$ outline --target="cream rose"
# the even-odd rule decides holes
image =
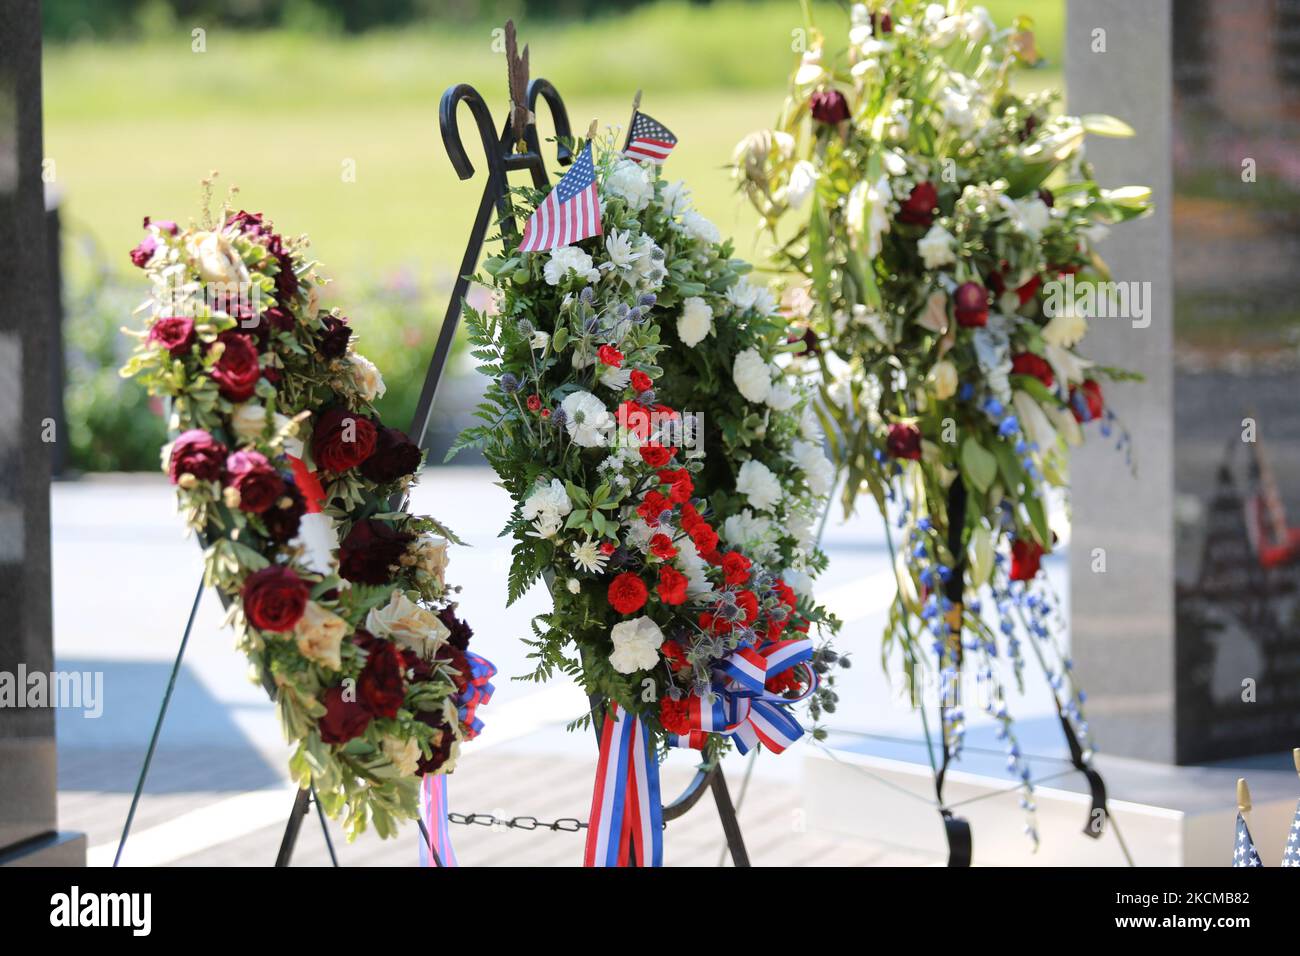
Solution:
[[[937,399],[942,400],[949,398],[956,393],[958,386],[958,373],[954,364],[946,359],[935,363],[927,377]]]
[[[449,635],[448,629],[433,612],[414,603],[399,590],[394,590],[388,604],[381,608],[374,608],[367,615],[365,627],[375,635],[389,638],[402,647],[409,649],[426,658],[431,658]]]
[[[438,583],[440,588],[445,585],[445,571],[449,561],[449,541],[435,535],[426,533],[418,539],[414,551],[416,567],[433,577]]]
[[[385,394],[386,390],[386,385],[379,370],[371,361],[360,354],[353,352],[348,356],[352,379],[360,392],[364,401],[371,402]]]
[[[188,252],[195,267],[204,281],[212,283],[234,284],[247,283],[250,278],[241,258],[231,242],[224,234],[213,232],[198,232],[188,239]]]
[[[348,625],[344,619],[313,601],[308,601],[302,616],[293,629],[297,646],[304,657],[332,670],[341,670],[340,644],[348,632]]]

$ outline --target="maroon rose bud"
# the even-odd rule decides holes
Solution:
[[[889,455],[895,458],[918,460],[922,457],[922,437],[918,428],[912,424],[898,423],[890,427],[886,444]]]
[[[1021,538],[1013,542],[1011,549],[1011,561],[1010,580],[1015,581],[1027,581],[1032,579],[1038,574],[1044,551],[1043,547],[1035,542]]]
[[[157,246],[156,240],[152,236],[148,236],[143,240],[134,248],[130,251],[130,258],[133,264],[140,268],[145,268],[155,253]]]
[[[371,721],[373,716],[355,699],[355,694],[349,699],[342,686],[338,685],[328,689],[322,697],[322,703],[327,712],[319,719],[318,730],[322,741],[327,744],[343,744],[363,734]]]
[[[1070,389],[1070,408],[1077,421],[1081,423],[1085,423],[1099,418],[1103,414],[1104,406],[1101,386],[1096,380],[1088,379],[1079,385]]]
[[[149,329],[147,341],[157,344],[168,351],[173,357],[180,357],[188,351],[195,341],[194,322],[189,317],[175,316],[158,318]]]
[[[1040,200],[1048,207],[1054,207],[1054,195],[1048,188],[1040,188],[1037,194]]]
[[[871,31],[873,36],[891,33],[893,28],[892,19],[888,12],[873,12],[870,19],[871,23]]]
[[[225,348],[211,373],[212,379],[217,382],[220,394],[232,402],[241,402],[251,397],[261,374],[257,349],[248,337],[232,330],[220,334],[219,339]]]
[[[897,219],[902,223],[927,227],[932,224],[938,200],[937,190],[929,181],[922,181],[914,186],[907,199],[901,204]]]
[[[240,509],[246,512],[260,514],[272,507],[284,493],[284,481],[262,453],[244,449],[231,454],[227,460],[226,469],[229,476],[228,485],[238,491],[240,496]]]
[[[964,283],[958,287],[954,295],[955,314],[959,325],[963,327],[981,327],[986,325],[989,311],[989,291],[981,284],[972,281]]]
[[[299,287],[299,283],[295,273],[292,258],[287,252],[279,251],[274,253],[279,268],[275,277],[276,299],[282,306],[287,306],[297,294]]]
[[[306,509],[305,499],[294,483],[285,481],[283,493],[273,506],[262,513],[262,520],[271,539],[283,545],[298,535],[301,519]],[[287,508],[284,500],[288,499]]]
[[[171,483],[176,484],[182,474],[190,474],[202,481],[222,479],[227,452],[226,446],[216,440],[206,431],[196,429],[181,433],[173,443],[168,472]]]
[[[312,438],[312,452],[316,465],[324,470],[336,473],[342,473],[361,464],[374,452],[377,441],[377,430],[371,421],[341,406],[337,406],[321,415],[315,426]]]
[[[272,329],[279,331],[292,331],[295,324],[292,314],[283,308],[273,305],[264,312],[263,317]]]
[[[400,532],[385,522],[373,519],[367,519],[354,524],[341,544],[339,550],[339,573],[344,579],[361,584],[382,585],[388,583],[392,576],[391,568],[399,564],[401,558],[414,536],[408,533]]]
[[[321,356],[327,359],[339,358],[345,354],[352,331],[346,319],[326,314],[321,320],[321,330],[318,335],[318,349]]]
[[[380,429],[374,453],[359,467],[362,475],[373,483],[381,485],[388,484],[413,473],[419,468],[422,458],[421,450],[400,430],[385,427]]]
[[[837,90],[820,90],[812,94],[810,102],[812,115],[815,120],[824,124],[833,125],[848,120],[850,116],[849,106],[844,95]]]
[[[430,741],[431,749],[431,756],[427,758],[421,756],[417,766],[417,775],[423,775],[435,772],[450,759],[452,746],[456,738],[448,726],[441,710],[418,710],[415,715],[416,719],[434,729],[436,733]]]
[[[372,646],[368,653],[367,661],[357,682],[357,694],[359,702],[372,716],[390,718],[396,715],[403,703],[405,695],[404,663],[400,652],[391,642],[383,641]]]
[[[245,616],[254,627],[261,630],[280,632],[291,630],[302,616],[309,596],[309,588],[292,569],[284,566],[272,565],[256,572],[247,578],[242,589],[242,597]]]
[[[1041,356],[1028,352],[1012,356],[1012,373],[1034,377],[1050,389],[1054,384],[1054,375],[1051,365]]]
[[[439,620],[449,629],[448,643],[463,651],[467,650],[468,644],[473,634],[471,627],[464,621],[458,618],[454,612],[454,606],[449,606],[442,609],[438,614]]]

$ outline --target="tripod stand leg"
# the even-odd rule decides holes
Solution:
[[[125,844],[129,835],[156,748],[161,731],[187,647],[204,587],[204,581],[200,580],[172,669],[133,795],[128,814],[112,866],[116,867],[120,864]]]
[[[712,775],[711,786],[726,839],[727,845],[732,857],[733,863],[736,867],[749,867],[750,863],[734,808],[721,766],[717,766]]]
[[[291,814],[287,823],[282,841],[275,863],[275,867],[285,867],[289,866],[296,844],[297,839],[303,820],[308,813],[311,796],[311,791],[307,789],[300,789],[296,795]]]
[[[339,864],[329,831],[328,821],[313,784],[310,788],[311,800],[315,805],[332,866],[337,868]]]

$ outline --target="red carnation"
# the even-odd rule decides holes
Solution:
[[[732,628],[731,623],[724,618],[709,612],[700,612],[697,619],[699,627],[707,633],[714,634],[721,634],[730,632]]]
[[[624,401],[619,405],[616,415],[619,428],[644,440],[649,437],[651,422],[651,412],[645,406],[633,401]]]
[[[989,311],[989,299],[988,290],[982,285],[976,282],[970,281],[959,286],[954,295],[955,314],[959,325],[963,327],[981,327],[986,325]]]
[[[748,590],[742,590],[736,594],[736,604],[746,613],[742,623],[746,626],[753,624],[757,619],[759,610],[757,596]]]
[[[701,520],[695,524],[688,532],[699,554],[707,559],[710,554],[715,550],[719,540],[716,532],[705,522]]]
[[[937,189],[929,181],[922,181],[914,186],[906,200],[901,204],[898,219],[901,223],[929,227],[933,221],[938,200]]]
[[[671,539],[665,534],[659,533],[652,536],[649,543],[651,553],[657,557],[664,560],[668,560],[676,556],[678,552],[677,548],[673,546]]]
[[[1054,384],[1054,377],[1051,365],[1042,357],[1033,353],[1025,352],[1012,357],[1012,373],[1029,376],[1039,380],[1044,386],[1051,388]]]
[[[370,648],[366,664],[357,682],[357,695],[362,706],[375,717],[394,717],[403,704],[405,693],[404,666],[402,656],[396,646],[387,641],[378,642]]]
[[[689,473],[685,468],[673,470],[661,470],[658,474],[660,482],[669,486],[668,494],[671,501],[681,504],[688,503],[694,491],[694,485]]]
[[[180,316],[158,318],[149,329],[147,341],[157,344],[175,357],[183,356],[195,342],[194,323],[191,318]]]
[[[703,520],[698,511],[692,504],[684,503],[680,510],[680,523],[683,529],[689,533],[693,528]]]
[[[665,604],[672,605],[681,605],[686,601],[688,580],[686,576],[670,566],[663,566],[660,570],[657,592],[661,601]]]
[[[658,524],[660,515],[666,510],[670,510],[671,506],[670,500],[658,492],[652,490],[645,495],[642,502],[636,509],[637,513],[649,526],[654,527]]]
[[[236,490],[240,497],[239,509],[246,512],[260,514],[270,509],[284,493],[285,485],[280,475],[263,454],[248,449],[232,453],[227,460],[226,469],[229,476],[228,485]]]
[[[844,94],[837,90],[820,90],[812,94],[810,102],[812,116],[816,121],[830,125],[834,125],[849,119],[850,113],[848,104]]]
[[[886,443],[888,453],[893,457],[914,460],[919,460],[922,456],[922,437],[918,428],[914,425],[903,423],[896,423],[890,427]]]
[[[212,379],[217,382],[220,394],[232,402],[241,402],[251,397],[261,373],[257,349],[248,337],[232,330],[221,334],[219,339],[225,348],[211,372]]]
[[[692,730],[690,702],[688,696],[677,700],[665,696],[660,699],[660,723],[667,732],[683,737],[689,735]]]
[[[667,662],[673,672],[678,673],[690,669],[690,664],[680,643],[673,640],[667,640],[660,646],[660,652]]]
[[[722,563],[726,585],[741,585],[747,582],[750,574],[751,561],[742,554],[733,551],[724,555]]]
[[[623,354],[614,346],[606,344],[599,347],[597,351],[597,356],[600,362],[611,367],[620,367],[624,358]]]
[[[322,703],[326,711],[319,721],[318,730],[322,741],[327,744],[343,744],[363,734],[372,719],[371,714],[354,699],[347,699],[342,684],[328,689],[323,696]]]
[[[653,383],[649,376],[644,372],[639,370],[634,370],[631,374],[630,381],[632,388],[638,392],[644,392],[652,389]]]
[[[182,474],[190,474],[200,480],[216,480],[222,478],[227,452],[226,446],[216,440],[207,432],[200,429],[192,429],[180,434],[173,443],[168,471],[171,482],[176,484]]]
[[[1104,409],[1103,395],[1100,384],[1096,380],[1088,379],[1078,386],[1070,388],[1070,408],[1077,421],[1084,423],[1100,418]]]
[[[337,406],[319,416],[312,437],[312,453],[318,468],[336,473],[342,473],[364,462],[375,450],[378,438],[377,429],[369,420],[341,406]]]
[[[602,554],[606,556],[612,555],[616,549],[615,543],[607,540],[600,544],[599,549]]]
[[[1042,546],[1035,542],[1021,537],[1012,543],[1011,551],[1012,555],[1010,577],[1011,581],[1027,581],[1032,579],[1038,574],[1044,550]]]
[[[245,615],[253,626],[260,630],[279,632],[291,630],[302,616],[309,596],[309,588],[292,569],[284,566],[273,565],[262,569],[249,576],[243,585],[242,594]]]
[[[643,607],[648,597],[648,590],[646,584],[636,573],[624,572],[615,577],[610,583],[608,589],[608,601],[621,614],[625,615],[634,613]]]
[[[639,451],[643,460],[652,468],[661,468],[670,461],[675,453],[675,449],[665,447],[658,442],[651,442],[640,447]]]

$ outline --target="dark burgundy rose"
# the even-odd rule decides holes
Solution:
[[[247,578],[242,589],[242,597],[245,615],[253,626],[261,630],[280,632],[291,630],[302,616],[309,596],[309,589],[293,570],[285,566],[273,565],[255,572]]]
[[[1012,359],[1012,373],[1030,376],[1036,378],[1050,389],[1054,383],[1054,375],[1051,365],[1042,357],[1033,353],[1026,352],[1015,355]]]
[[[918,428],[912,424],[898,423],[890,427],[886,444],[888,452],[892,457],[905,459],[918,460],[922,457],[922,437]]]
[[[352,331],[346,319],[327,314],[321,320],[322,328],[318,336],[318,350],[321,356],[327,359],[339,358],[345,354]]]
[[[448,643],[444,643],[439,649],[436,656],[437,660],[447,664],[457,672],[453,679],[457,689],[457,694],[463,694],[469,689],[472,670],[469,660],[461,650]]]
[[[1039,199],[1049,208],[1054,207],[1054,194],[1048,189],[1044,187],[1039,189],[1037,193]]]
[[[224,345],[224,351],[212,371],[211,376],[217,383],[222,396],[233,402],[241,402],[252,396],[261,373],[257,348],[248,337],[232,330],[221,334],[219,341]]]
[[[372,719],[371,715],[358,701],[346,699],[344,688],[339,685],[328,689],[323,696],[322,701],[326,711],[318,722],[318,731],[323,742],[329,744],[343,744],[363,734]]]
[[[183,356],[195,342],[194,323],[191,318],[180,316],[158,318],[149,329],[147,340],[152,343],[156,343],[175,357]]]
[[[1104,410],[1104,404],[1101,386],[1096,380],[1088,379],[1078,386],[1070,388],[1070,408],[1077,421],[1084,423],[1100,418]]]
[[[277,249],[272,252],[277,261],[279,269],[275,277],[276,299],[282,306],[287,306],[297,294],[299,287],[299,283],[295,273],[292,258],[288,253]]]
[[[959,286],[954,295],[955,314],[959,325],[963,327],[981,327],[986,325],[989,311],[989,291],[982,285],[976,282],[970,281]]]
[[[404,666],[409,673],[412,683],[418,684],[430,681],[433,676],[433,663],[413,650],[403,648],[402,655]]]
[[[145,268],[154,254],[157,247],[157,242],[152,236],[148,236],[130,251],[130,258],[133,264],[140,268]]]
[[[404,663],[401,653],[391,642],[383,641],[372,646],[368,653],[367,661],[357,682],[357,696],[362,707],[375,717],[394,717],[402,705],[405,695]]]
[[[206,431],[195,429],[181,433],[173,443],[168,472],[171,483],[176,484],[182,474],[191,474],[199,480],[218,480],[222,478],[227,454],[227,447],[216,440]]]
[[[449,606],[441,610],[438,614],[439,620],[449,629],[448,643],[462,651],[467,650],[469,642],[473,634],[472,628],[464,621],[458,618],[454,612],[454,606]]]
[[[363,476],[376,484],[388,484],[413,473],[419,468],[422,458],[420,448],[410,441],[406,434],[398,429],[383,427],[379,432],[374,452],[359,468]]]
[[[278,306],[272,306],[265,311],[262,316],[273,330],[287,332],[293,330],[295,323],[293,316],[289,311]]]
[[[431,756],[426,758],[421,755],[417,765],[417,774],[422,775],[435,772],[443,766],[450,758],[455,736],[445,719],[441,710],[419,710],[415,715],[417,719],[439,732],[430,740]]]
[[[845,96],[839,90],[819,90],[813,94],[810,101],[812,117],[819,122],[832,125],[848,120],[850,116],[850,110]]]
[[[312,454],[318,468],[335,473],[342,473],[363,463],[374,452],[378,437],[376,428],[372,422],[342,406],[337,406],[320,415],[315,426],[312,438]]]
[[[283,493],[274,506],[262,513],[262,520],[272,540],[283,545],[297,536],[301,519],[306,509],[305,498],[292,481],[285,481]],[[289,506],[284,507],[284,501],[287,497]]]
[[[260,451],[242,450],[231,454],[227,460],[228,485],[240,493],[240,509],[246,512],[261,514],[271,508],[284,493],[285,483],[275,468]]]
[[[922,181],[914,186],[906,200],[901,204],[898,219],[901,223],[927,227],[932,224],[938,200],[937,190],[929,181]]]
[[[398,531],[387,523],[372,518],[355,523],[340,546],[339,555],[340,575],[345,579],[356,583],[376,585],[387,584],[391,579],[390,567],[398,564],[402,555],[413,538],[412,534]]]
[[[871,33],[874,36],[891,33],[893,28],[892,19],[888,12],[872,12],[870,16]]]

